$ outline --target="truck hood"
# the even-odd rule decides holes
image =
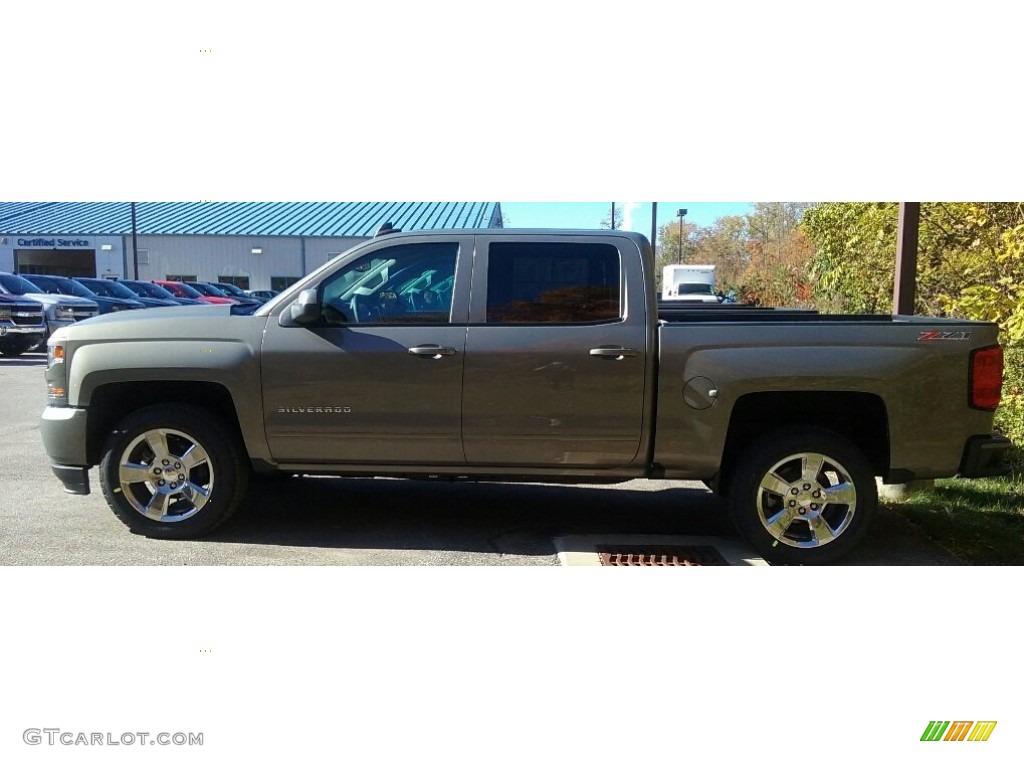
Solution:
[[[93,309],[98,309],[96,302],[91,300],[64,294],[34,293],[27,293],[23,296],[46,306],[50,306],[58,304],[76,307],[87,307]]]
[[[53,341],[70,343],[74,346],[126,341],[147,342],[194,340],[199,342],[247,338],[255,332],[257,339],[267,321],[267,317],[232,314],[230,305],[203,305],[147,309],[143,311],[119,312],[86,319],[56,331]]]

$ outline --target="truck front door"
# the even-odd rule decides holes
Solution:
[[[467,461],[479,465],[574,468],[614,468],[628,465],[639,456],[644,421],[644,399],[649,341],[639,252],[629,254],[626,263],[619,248],[636,248],[627,237],[478,235],[464,381],[463,438]],[[637,265],[632,291],[627,291],[623,263]]]
[[[445,241],[405,239],[399,244],[382,243],[324,278],[319,284],[320,320],[301,327],[285,327],[273,316],[268,323],[262,354],[265,423],[269,446],[274,459],[283,463],[355,463],[369,465],[442,465],[463,463],[460,411],[468,299],[471,258],[459,259],[459,253],[472,254],[472,237],[454,237]]]

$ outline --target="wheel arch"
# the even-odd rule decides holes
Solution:
[[[87,457],[90,464],[98,464],[107,435],[120,421],[133,412],[149,406],[182,404],[207,411],[218,417],[228,432],[244,446],[238,415],[231,394],[225,386],[216,382],[184,381],[159,382],[149,381],[106,383],[93,391],[89,407],[89,416],[87,428]]]
[[[881,397],[873,393],[834,391],[826,392],[804,391],[800,392],[761,392],[744,395],[736,401],[731,416],[718,477],[713,486],[722,494],[728,493],[737,464],[749,446],[768,433],[790,428],[816,427],[833,432],[847,439],[861,451],[877,477],[888,473],[890,461],[890,443],[888,411]]]

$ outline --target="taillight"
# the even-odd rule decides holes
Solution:
[[[993,411],[997,409],[1000,403],[1002,385],[1003,365],[1003,351],[1001,347],[996,346],[987,348],[975,350],[971,353],[969,378],[970,406],[977,409]]]

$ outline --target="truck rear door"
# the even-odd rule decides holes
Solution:
[[[648,331],[638,253],[621,253],[636,246],[629,238],[571,235],[526,235],[478,234],[466,352],[463,403],[463,444],[468,463],[480,465],[577,468],[610,468],[628,465],[639,455],[644,424],[645,377],[648,367]],[[635,271],[633,293],[628,292],[624,278],[627,266]]]

